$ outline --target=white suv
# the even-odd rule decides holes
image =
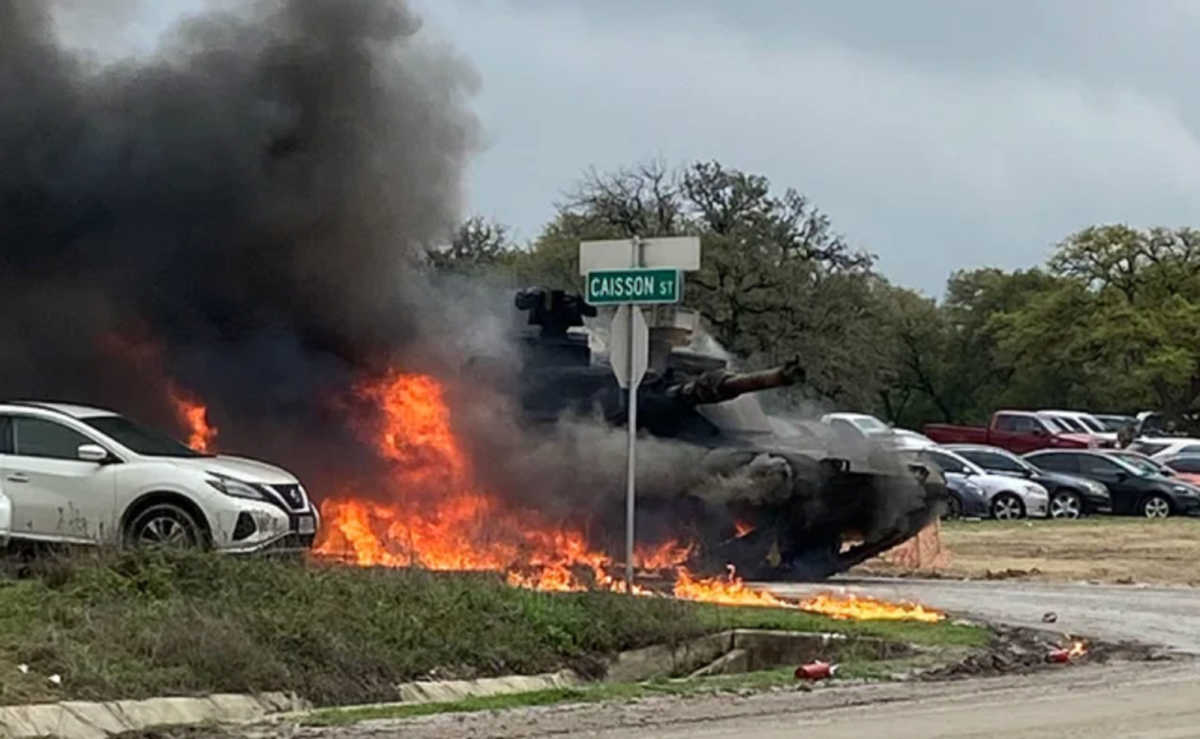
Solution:
[[[108,410],[56,403],[0,402],[0,528],[0,538],[72,544],[105,544],[135,546],[209,547],[227,552],[247,552],[279,547],[309,547],[315,536],[320,519],[298,479],[283,469],[250,459],[202,454]]]

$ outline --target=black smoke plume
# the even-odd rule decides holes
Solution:
[[[357,444],[333,445],[346,430],[325,403],[363,370],[386,363],[418,342],[439,301],[420,270],[419,257],[458,217],[462,168],[475,143],[477,123],[465,106],[477,80],[462,60],[423,39],[417,18],[398,0],[268,0],[239,13],[215,12],[179,21],[152,55],[100,66],[66,47],[56,37],[51,4],[40,0],[0,0],[0,390],[4,396],[58,399],[110,406],[168,428],[179,428],[163,387],[168,378],[207,403],[223,447],[282,462],[311,478],[329,480],[333,469],[354,468]]]

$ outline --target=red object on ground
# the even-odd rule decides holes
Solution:
[[[1058,663],[1064,663],[1068,662],[1070,658],[1070,654],[1069,650],[1063,649],[1054,649],[1047,654],[1047,662]]]
[[[837,665],[831,665],[818,660],[798,667],[795,673],[795,678],[799,679],[818,680],[830,677],[836,673]]]

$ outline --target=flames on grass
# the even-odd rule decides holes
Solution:
[[[393,372],[356,387],[357,398],[378,409],[378,419],[362,429],[381,457],[390,463],[391,475],[386,490],[364,495],[346,489],[321,503],[322,532],[314,553],[364,566],[421,567],[436,570],[501,572],[510,585],[548,591],[625,590],[624,580],[608,573],[621,570],[609,555],[591,545],[584,530],[574,522],[551,520],[538,511],[516,509],[478,484],[469,460],[452,432],[450,414],[441,384],[431,376]],[[643,572],[665,573],[673,577],[672,595],[684,599],[729,604],[797,608],[845,618],[941,619],[942,614],[917,606],[823,596],[796,604],[747,585],[731,567],[724,577],[697,577],[684,565],[696,551],[697,543],[673,539],[653,545],[639,545],[635,550],[635,567]],[[657,595],[658,591],[635,585],[637,595]],[[749,524],[738,524],[738,536],[750,532]]]

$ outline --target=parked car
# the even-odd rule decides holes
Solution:
[[[1106,450],[1109,455],[1122,459],[1142,469],[1156,473],[1167,477],[1174,478],[1192,485],[1200,484],[1200,475],[1192,475],[1178,472],[1156,459],[1140,453],[1127,450]]]
[[[923,429],[924,435],[941,444],[959,443],[996,446],[1019,454],[1043,448],[1093,448],[1097,442],[1088,435],[1068,432],[1051,420],[1033,412],[1021,411],[996,411],[987,427],[976,427],[942,424],[928,424]]]
[[[1048,494],[1045,488],[1031,481],[1018,479],[1010,476],[991,474],[953,451],[944,447],[931,447],[918,451],[918,458],[931,462],[941,469],[947,480],[958,478],[968,479],[983,490],[987,497],[990,516],[1000,520],[1029,517],[1046,517],[1048,510]]]
[[[859,437],[875,437],[889,434],[892,430],[885,422],[871,415],[867,414],[843,412],[825,414],[820,418],[821,422],[828,425],[841,435],[847,434]]]
[[[889,442],[891,446],[900,450],[922,449],[928,447],[937,445],[933,440],[918,432],[905,429],[892,429],[892,437]]]
[[[1157,459],[1186,454],[1200,454],[1200,439],[1185,437],[1140,437],[1126,448],[1130,451],[1134,451]]]
[[[286,546],[310,547],[319,526],[319,516],[298,479],[283,469],[251,459],[201,454],[162,434],[115,413],[103,409],[56,403],[0,402],[0,488],[11,504],[11,539],[68,544],[116,544],[130,546],[212,548],[236,553]]]
[[[991,516],[990,502],[986,491],[967,476],[959,475],[946,475],[945,479],[949,497],[949,504],[946,519],[956,519],[965,517],[974,518],[985,518]]]
[[[833,430],[837,438],[847,450],[863,452],[869,441],[897,451],[903,451],[922,448],[936,443],[916,432],[904,429],[896,429],[872,415],[858,413],[838,412],[823,415],[820,419],[821,423]]]
[[[1093,417],[1100,421],[1105,427],[1107,431],[1115,433],[1119,431],[1126,426],[1132,425],[1136,425],[1137,421],[1136,417],[1116,414],[1093,414]]]
[[[1108,453],[1090,450],[1042,450],[1025,455],[1025,459],[1042,469],[1085,477],[1105,485],[1111,494],[1114,513],[1140,515],[1150,518],[1164,518],[1171,515],[1200,515],[1200,489],[1139,467]]]
[[[1028,479],[1044,487],[1049,493],[1049,514],[1051,518],[1066,518],[1073,519],[1089,513],[1106,513],[1112,511],[1112,500],[1108,489],[1101,483],[1078,476],[1043,469],[1012,453],[996,447],[976,445],[948,445],[948,448],[990,473]]]
[[[1056,420],[1069,422],[1075,426],[1070,430],[1077,430],[1083,433],[1087,433],[1095,439],[1101,447],[1114,447],[1118,438],[1116,432],[1108,429],[1100,420],[1088,413],[1079,411],[1049,410],[1044,410],[1039,413],[1047,413],[1052,415]]]
[[[1192,454],[1183,454],[1157,459],[1149,458],[1154,462],[1170,469],[1183,480],[1192,484],[1200,484],[1200,455]]]

